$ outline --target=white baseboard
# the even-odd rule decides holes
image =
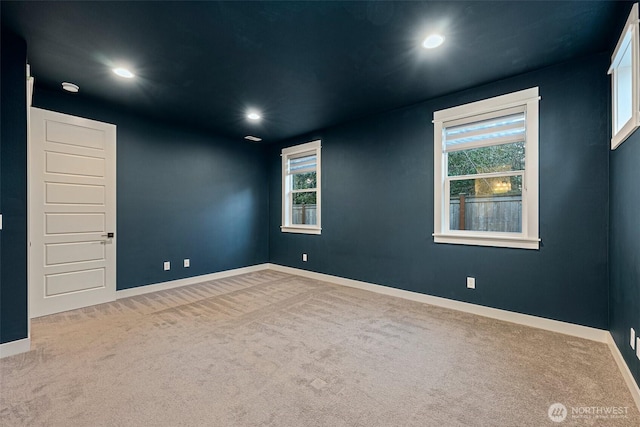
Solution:
[[[154,284],[146,285],[128,289],[120,290],[116,291],[116,299],[124,298],[160,291],[201,283],[207,281],[216,280],[238,275],[264,270],[268,268],[268,264],[259,264],[253,266],[245,267],[229,270],[208,274]]]
[[[639,410],[640,410],[640,390],[613,339],[609,331],[498,309],[433,296],[340,277],[274,264],[267,263],[155,284],[117,291],[118,299],[190,285],[268,269],[368,291],[473,314],[550,331],[578,337],[607,344]],[[6,357],[25,352],[30,351],[30,337],[20,340],[0,344],[0,358]]]
[[[272,270],[305,277],[345,286],[361,289],[378,293],[433,305],[518,324],[578,337],[607,344],[638,408],[640,411],[640,390],[609,331],[528,315],[437,297],[360,281],[273,264],[268,264],[268,268]]]
[[[630,370],[618,348],[612,335],[609,332],[607,342],[608,346],[628,387],[639,411],[640,411],[640,388],[636,382]]]
[[[268,264],[269,268],[273,270],[301,276],[378,293],[410,300],[500,320],[532,327],[582,338],[607,344],[608,331],[535,316],[482,306],[478,305],[389,287],[310,271],[273,264]]]
[[[3,358],[30,351],[30,338],[22,339],[0,344],[0,358]]]

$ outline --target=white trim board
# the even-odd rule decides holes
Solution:
[[[30,351],[30,338],[26,338],[18,340],[12,341],[6,343],[0,344],[0,359],[22,353]]]
[[[267,269],[310,278],[323,281],[423,303],[513,323],[578,337],[594,341],[608,344],[610,335],[608,331],[545,318],[477,305],[415,292],[403,290],[356,280],[268,263],[203,275],[116,291],[116,298],[118,299],[181,287],[195,284],[263,270]]]
[[[120,299],[134,296],[171,289],[184,286],[192,285],[212,280],[216,280],[229,277],[268,269],[268,264],[260,264],[252,266],[229,270],[203,275],[180,279],[159,283],[141,286],[133,288],[116,291],[116,299]],[[7,357],[30,351],[30,338],[26,338],[5,343],[0,345],[0,358]]]
[[[586,339],[593,341],[607,344],[614,359],[639,411],[640,409],[640,389],[623,358],[609,331],[523,314],[453,300],[369,283],[305,270],[272,264],[268,264],[268,269],[323,281],[414,301],[500,320]]]
[[[528,315],[447,299],[355,280],[274,264],[267,264],[270,270],[306,277],[331,283],[360,289],[423,303],[491,318],[586,339],[593,341],[607,344],[612,355],[631,394],[633,399],[640,411],[640,389],[623,358],[609,331]]]
[[[433,305],[514,323],[569,335],[607,344],[630,391],[640,411],[640,391],[629,369],[621,355],[611,335],[608,331],[512,312],[472,304],[369,283],[275,264],[266,263],[252,266],[143,286],[117,291],[116,296],[119,299],[201,283],[207,281],[220,279],[267,269],[310,278],[336,284]],[[30,338],[0,344],[0,358],[6,357],[25,352],[30,351]]]
[[[622,375],[624,380],[628,387],[639,411],[640,411],[640,388],[636,382],[629,368],[619,350],[612,335],[608,332],[607,337],[607,343],[614,359]]]
[[[216,280],[238,275],[255,272],[268,269],[268,264],[259,264],[253,266],[245,267],[208,274],[196,276],[159,283],[140,286],[116,291],[116,299],[120,299],[155,292],[201,283],[207,281]]]
[[[555,320],[498,309],[473,304],[389,287],[310,271],[273,264],[269,264],[269,269],[282,272],[360,289],[446,308],[518,324],[578,337],[607,344],[609,334],[607,330],[598,329]]]

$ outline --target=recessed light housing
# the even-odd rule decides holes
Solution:
[[[443,44],[444,40],[445,40],[444,36],[437,34],[431,34],[424,40],[422,46],[427,49],[432,49],[438,47]]]
[[[123,68],[117,68],[113,69],[113,71],[115,74],[121,77],[130,79],[136,76],[133,73],[127,69]]]
[[[261,120],[262,117],[260,113],[256,111],[249,111],[247,114],[246,118],[252,121],[257,121]]]
[[[79,86],[75,84],[67,82],[62,82],[62,88],[67,91],[69,92],[76,93],[79,91]]]
[[[258,142],[262,141],[262,138],[257,137],[249,135],[248,135],[243,138],[251,141]]]

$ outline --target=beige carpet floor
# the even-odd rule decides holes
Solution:
[[[640,415],[606,345],[581,339],[276,272],[264,271],[120,300],[111,303],[35,319],[32,323],[32,351],[0,360],[0,425],[5,426],[494,426],[640,426]],[[599,419],[579,408],[614,407],[627,412],[618,418]],[[562,423],[551,422],[547,411],[553,403],[562,403],[570,413]],[[571,410],[583,411],[579,419]]]

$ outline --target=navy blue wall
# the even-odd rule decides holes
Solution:
[[[26,182],[27,148],[26,109],[26,42],[11,33],[3,31],[1,36],[0,57],[1,70],[0,91],[0,126],[1,130],[0,153],[0,173],[0,211],[3,215],[3,228],[0,232],[0,244],[2,249],[0,256],[0,343],[26,338],[28,333],[27,306],[27,257]]]
[[[608,59],[605,54],[560,65],[372,117],[284,142],[271,148],[270,157],[270,262],[472,303],[605,329],[608,325],[607,225],[608,221]],[[540,86],[540,233],[542,244],[540,251],[440,244],[433,244],[433,111],[528,88]],[[322,138],[322,236],[280,233],[281,203],[280,148],[309,141],[315,138]],[[465,276],[476,276],[477,290],[466,290]],[[308,253],[308,263],[301,262],[302,252]]]
[[[630,345],[629,335],[631,326],[640,334],[640,170],[640,131],[636,131],[631,137],[610,154],[610,306],[610,330],[637,383],[640,384],[640,363]]]
[[[268,198],[263,147],[242,141],[232,141],[209,134],[147,119],[127,112],[126,108],[109,106],[58,90],[39,89],[36,82],[34,106],[46,109],[117,124],[117,288],[123,289],[263,263],[268,261]],[[163,261],[171,261],[171,271],[163,271]],[[183,268],[183,258],[190,258],[191,268]]]

